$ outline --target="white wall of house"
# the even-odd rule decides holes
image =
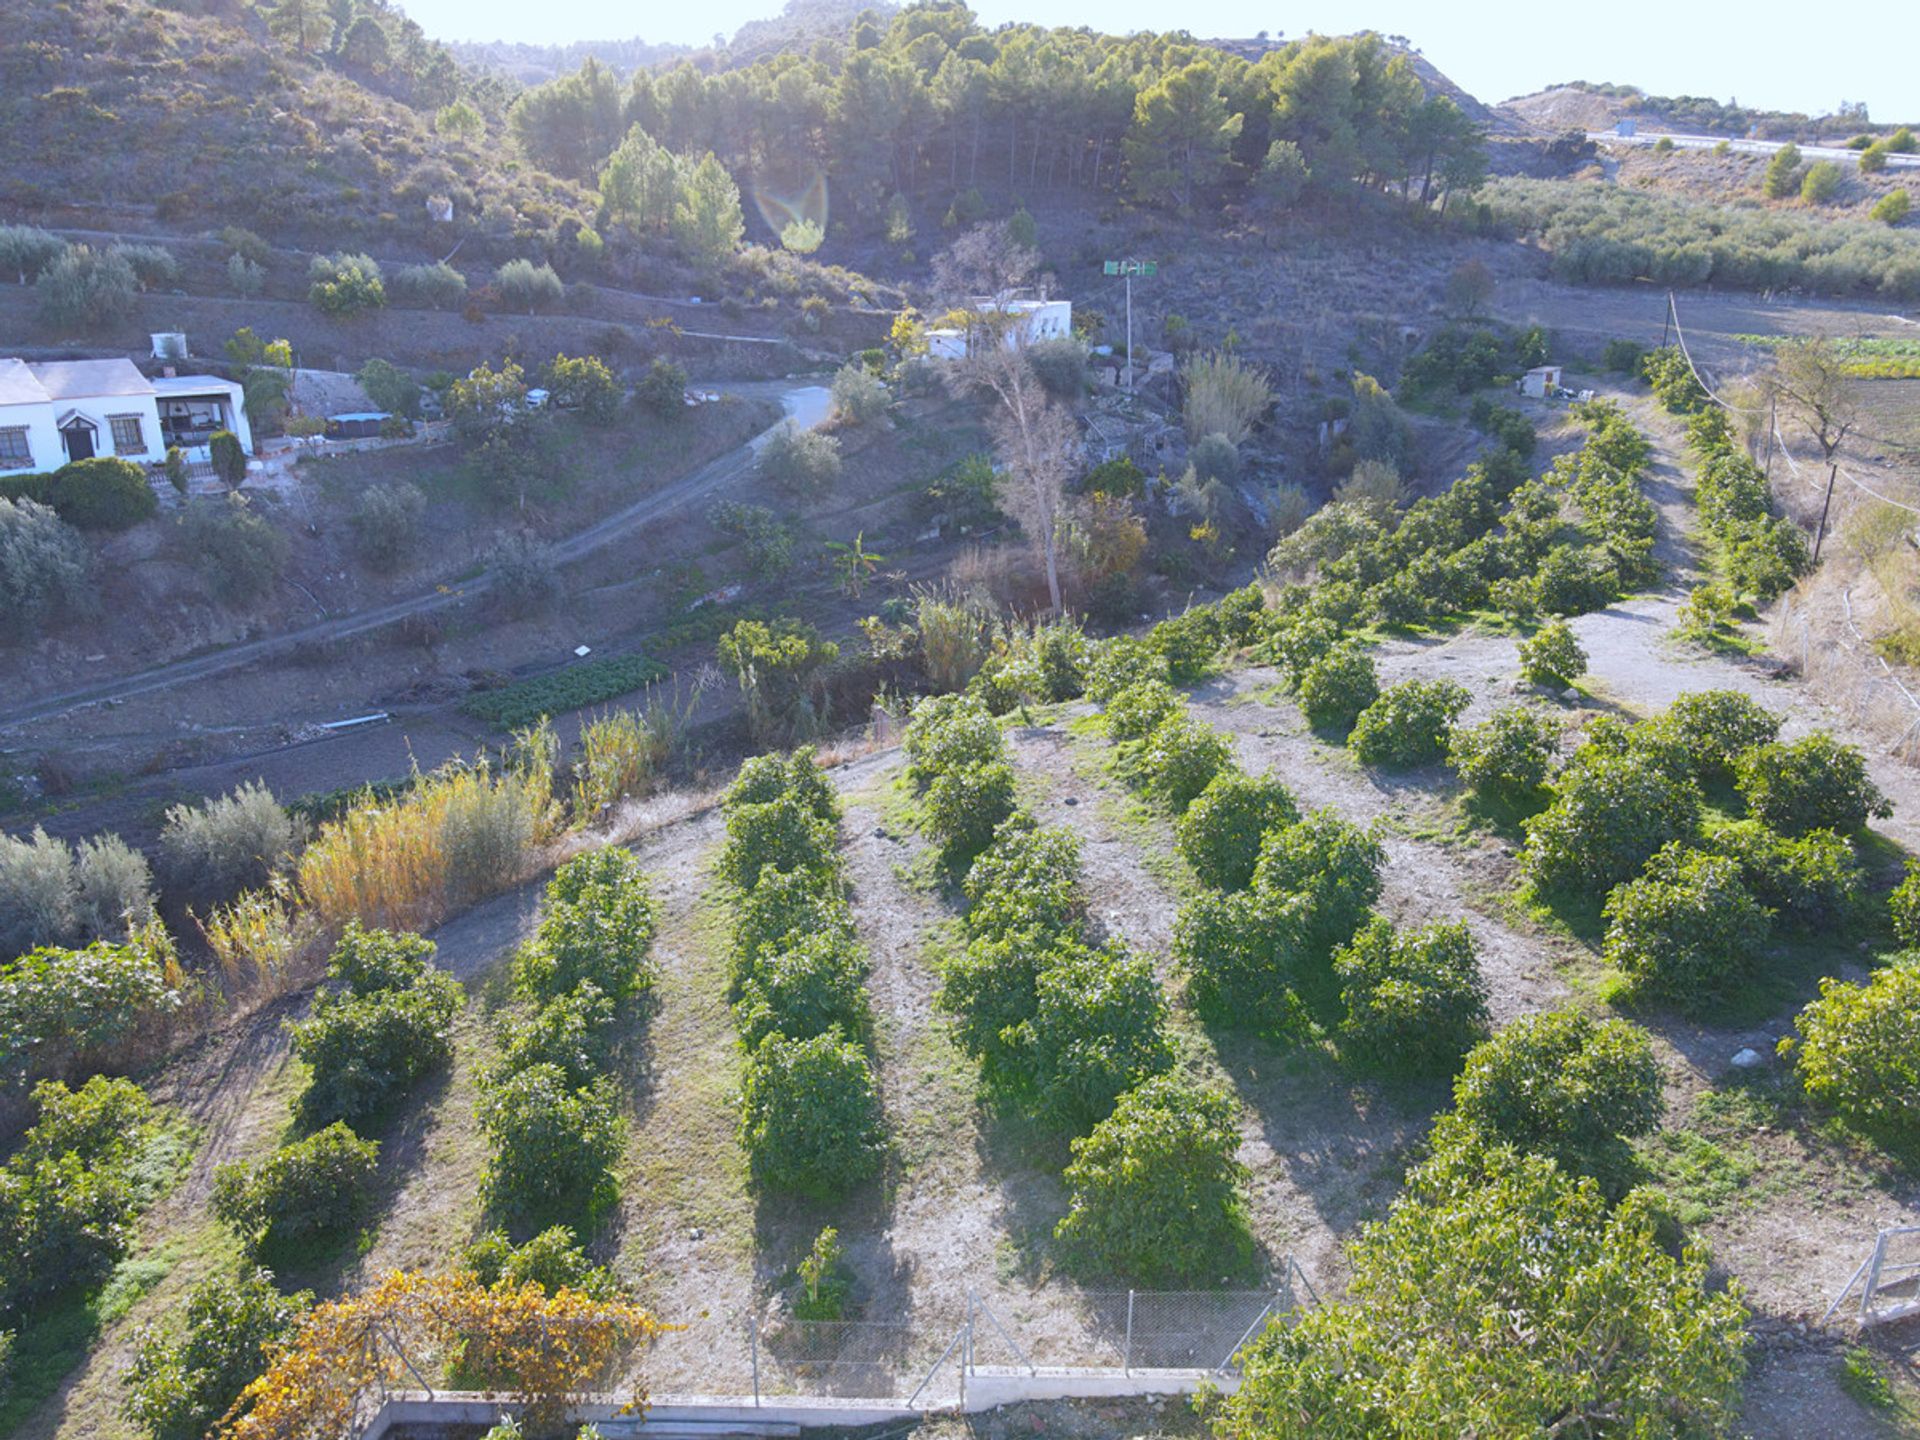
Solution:
[[[0,444],[0,474],[40,473],[57,469],[65,460],[61,439],[55,424],[51,405],[45,401],[28,404],[0,405],[0,432],[20,431],[30,455],[26,464],[7,458],[8,444]]]
[[[156,464],[164,460],[165,452],[155,396],[149,394],[137,396],[122,395],[56,400],[51,406],[57,424],[73,413],[84,417],[95,426],[94,455],[112,456],[144,464]],[[69,458],[63,439],[53,469]],[[125,422],[116,430],[115,419]]]

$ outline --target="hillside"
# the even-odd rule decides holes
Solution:
[[[1840,114],[1819,116],[1749,107],[1708,97],[1650,95],[1634,86],[1577,81],[1502,101],[1496,111],[1540,133],[1556,133],[1569,129],[1601,130],[1628,119],[1648,128],[1735,138],[1790,139],[1805,143],[1838,144],[1858,134],[1884,135],[1898,128],[1901,121],[1871,123],[1857,115]]]
[[[464,96],[481,116],[501,102],[395,11],[382,12],[389,28],[354,29],[357,48],[323,56],[270,32],[262,14],[239,0],[215,0],[179,9],[109,0],[25,0],[8,8],[9,43],[0,49],[0,209],[89,223],[89,217],[143,215],[182,229],[240,224],[285,242],[330,249],[356,245],[376,234],[404,240],[437,257],[465,236],[549,236],[591,214],[583,191],[532,168],[510,164],[487,127],[447,135],[434,124],[438,110]],[[427,203],[432,196],[452,200],[452,223],[430,221]]]

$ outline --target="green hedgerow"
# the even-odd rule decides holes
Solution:
[[[1341,999],[1345,1012],[1339,1031],[1343,1047],[1376,1069],[1407,1074],[1450,1073],[1463,1056],[1485,1033],[1488,1021],[1485,987],[1470,934],[1463,923],[1432,923],[1416,931],[1400,931],[1385,917],[1374,917],[1333,959],[1334,974],[1342,983]]]
[[[1046,933],[1066,934],[1076,930],[1084,916],[1085,901],[1080,886],[1080,846],[1076,832],[1064,827],[1040,828],[1023,812],[1011,816],[996,832],[992,844],[975,859],[963,882],[970,905],[962,921],[969,937],[1002,936],[1021,930],[1037,929]]]
[[[792,1193],[817,1201],[833,1200],[878,1174],[884,1153],[883,1117],[878,1089],[864,1050],[830,1031],[804,1040],[770,1033],[749,1056],[741,1100],[741,1136],[756,1182],[769,1190]]]
[[[543,1062],[498,1078],[482,1099],[480,1119],[493,1151],[483,1181],[489,1206],[495,1213],[528,1221],[548,1221],[561,1217],[591,1216],[610,1203],[616,1191],[610,1170],[624,1151],[625,1135],[611,1080],[605,1076],[575,1088],[558,1065]]]
[[[909,782],[923,792],[937,777],[948,772],[1005,760],[1008,754],[1004,735],[979,697],[966,694],[932,696],[918,703],[903,738]]]
[[[1379,872],[1386,856],[1378,841],[1368,832],[1353,825],[1328,808],[1312,812],[1296,824],[1270,834],[1262,846],[1253,881],[1255,892],[1294,900],[1292,919],[1299,925],[1302,939],[1324,957],[1351,938],[1378,898],[1381,884]]]
[[[1268,1029],[1284,1026],[1296,1013],[1295,986],[1319,965],[1320,955],[1305,933],[1292,897],[1253,890],[1207,891],[1195,895],[1183,904],[1176,918],[1171,950],[1174,965],[1187,977],[1186,998],[1193,1011],[1209,1024],[1233,1028]]]
[[[262,1161],[236,1161],[220,1166],[213,1175],[212,1212],[257,1253],[267,1253],[347,1230],[366,1213],[379,1145],[360,1138],[344,1123],[336,1122],[301,1140],[283,1147]]]
[[[1141,1081],[1170,1067],[1174,1053],[1165,1027],[1166,1005],[1149,959],[1116,943],[1097,949],[1069,941],[1053,952],[1036,978],[1034,1013],[1023,1026],[1026,1071],[1025,1104],[1036,1117],[1070,1132],[1083,1132],[1108,1114],[1118,1096]]]
[[[1651,858],[1644,875],[1615,887],[1605,903],[1606,936],[1603,951],[1606,960],[1624,973],[1635,986],[1693,1007],[1723,995],[1750,970],[1767,934],[1767,913],[1744,888],[1737,861],[1690,849],[1676,841]]]
[[[1903,946],[1910,948],[1920,947],[1920,862],[1910,859],[1907,863],[1904,877],[1890,894],[1889,903],[1892,925],[1897,938]]]
[[[863,950],[842,931],[801,936],[791,946],[765,956],[745,975],[733,1010],[743,1045],[751,1052],[767,1035],[777,1032],[798,1040],[830,1032],[855,1041],[863,1040],[872,1020],[865,988],[867,969]]]
[[[1298,822],[1299,810],[1285,784],[1272,773],[1253,777],[1233,766],[1218,772],[1176,823],[1176,845],[1202,884],[1217,890],[1238,890],[1250,885],[1263,841],[1269,832]]]
[[[651,988],[655,968],[648,959],[659,916],[638,858],[625,848],[610,846],[561,864],[546,888],[546,907],[533,937],[516,958],[513,969],[515,988],[525,997],[541,1002],[567,993],[588,980],[616,1003],[630,1000]]]
[[[1117,1275],[1151,1286],[1208,1285],[1245,1267],[1253,1251],[1241,1190],[1249,1175],[1236,1156],[1241,1142],[1232,1100],[1220,1090],[1199,1087],[1173,1074],[1152,1077],[1119,1098],[1112,1112],[1087,1135],[1072,1141],[1072,1160],[1064,1173],[1069,1207],[1054,1231],[1075,1270],[1096,1275]]]
[[[1163,655],[1147,641],[1136,636],[1119,635],[1093,645],[1086,667],[1085,693],[1087,698],[1104,705],[1121,692],[1145,680],[1168,680],[1166,660]]]
[[[1446,756],[1448,737],[1454,722],[1470,701],[1469,691],[1455,681],[1414,681],[1388,687],[1356,717],[1348,742],[1356,757],[1366,764],[1403,768],[1439,762]]]
[[[1013,813],[1016,802],[1016,784],[1013,769],[1003,760],[942,773],[929,787],[923,801],[924,822],[928,830],[942,841],[942,856],[951,866],[968,863],[991,843],[997,829]]]

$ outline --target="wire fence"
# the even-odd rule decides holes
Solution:
[[[1170,1370],[1233,1373],[1241,1349],[1273,1322],[1315,1296],[1301,1271],[1289,1260],[1275,1288],[1232,1291],[1053,1291],[984,1297],[971,1292],[946,1296],[902,1318],[805,1321],[778,1313],[699,1317],[660,1338],[640,1363],[654,1392],[752,1395],[756,1401],[776,1396],[890,1397],[929,1407],[958,1400],[968,1374],[983,1369],[1135,1371]]]

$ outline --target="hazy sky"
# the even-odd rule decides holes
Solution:
[[[1865,100],[1876,118],[1920,119],[1920,80],[1913,63],[1920,37],[1920,5],[1901,0],[1829,11],[1755,0],[1738,9],[1673,0],[1435,5],[1431,0],[1305,0],[1283,7],[1242,0],[1183,0],[1176,4],[1129,0],[972,0],[984,24],[1025,20],[1050,25],[1087,25],[1111,32],[1182,27],[1199,36],[1248,36],[1262,29],[1291,36],[1370,29],[1405,36],[1466,90],[1491,103],[1574,78],[1631,83],[1656,94],[1693,93],[1770,108],[1825,113],[1844,100]],[[747,21],[777,12],[783,0],[707,0],[704,4],[621,3],[605,0],[402,0],[403,7],[430,33],[446,39],[511,39],[537,43],[638,36],[651,41],[700,44]]]

